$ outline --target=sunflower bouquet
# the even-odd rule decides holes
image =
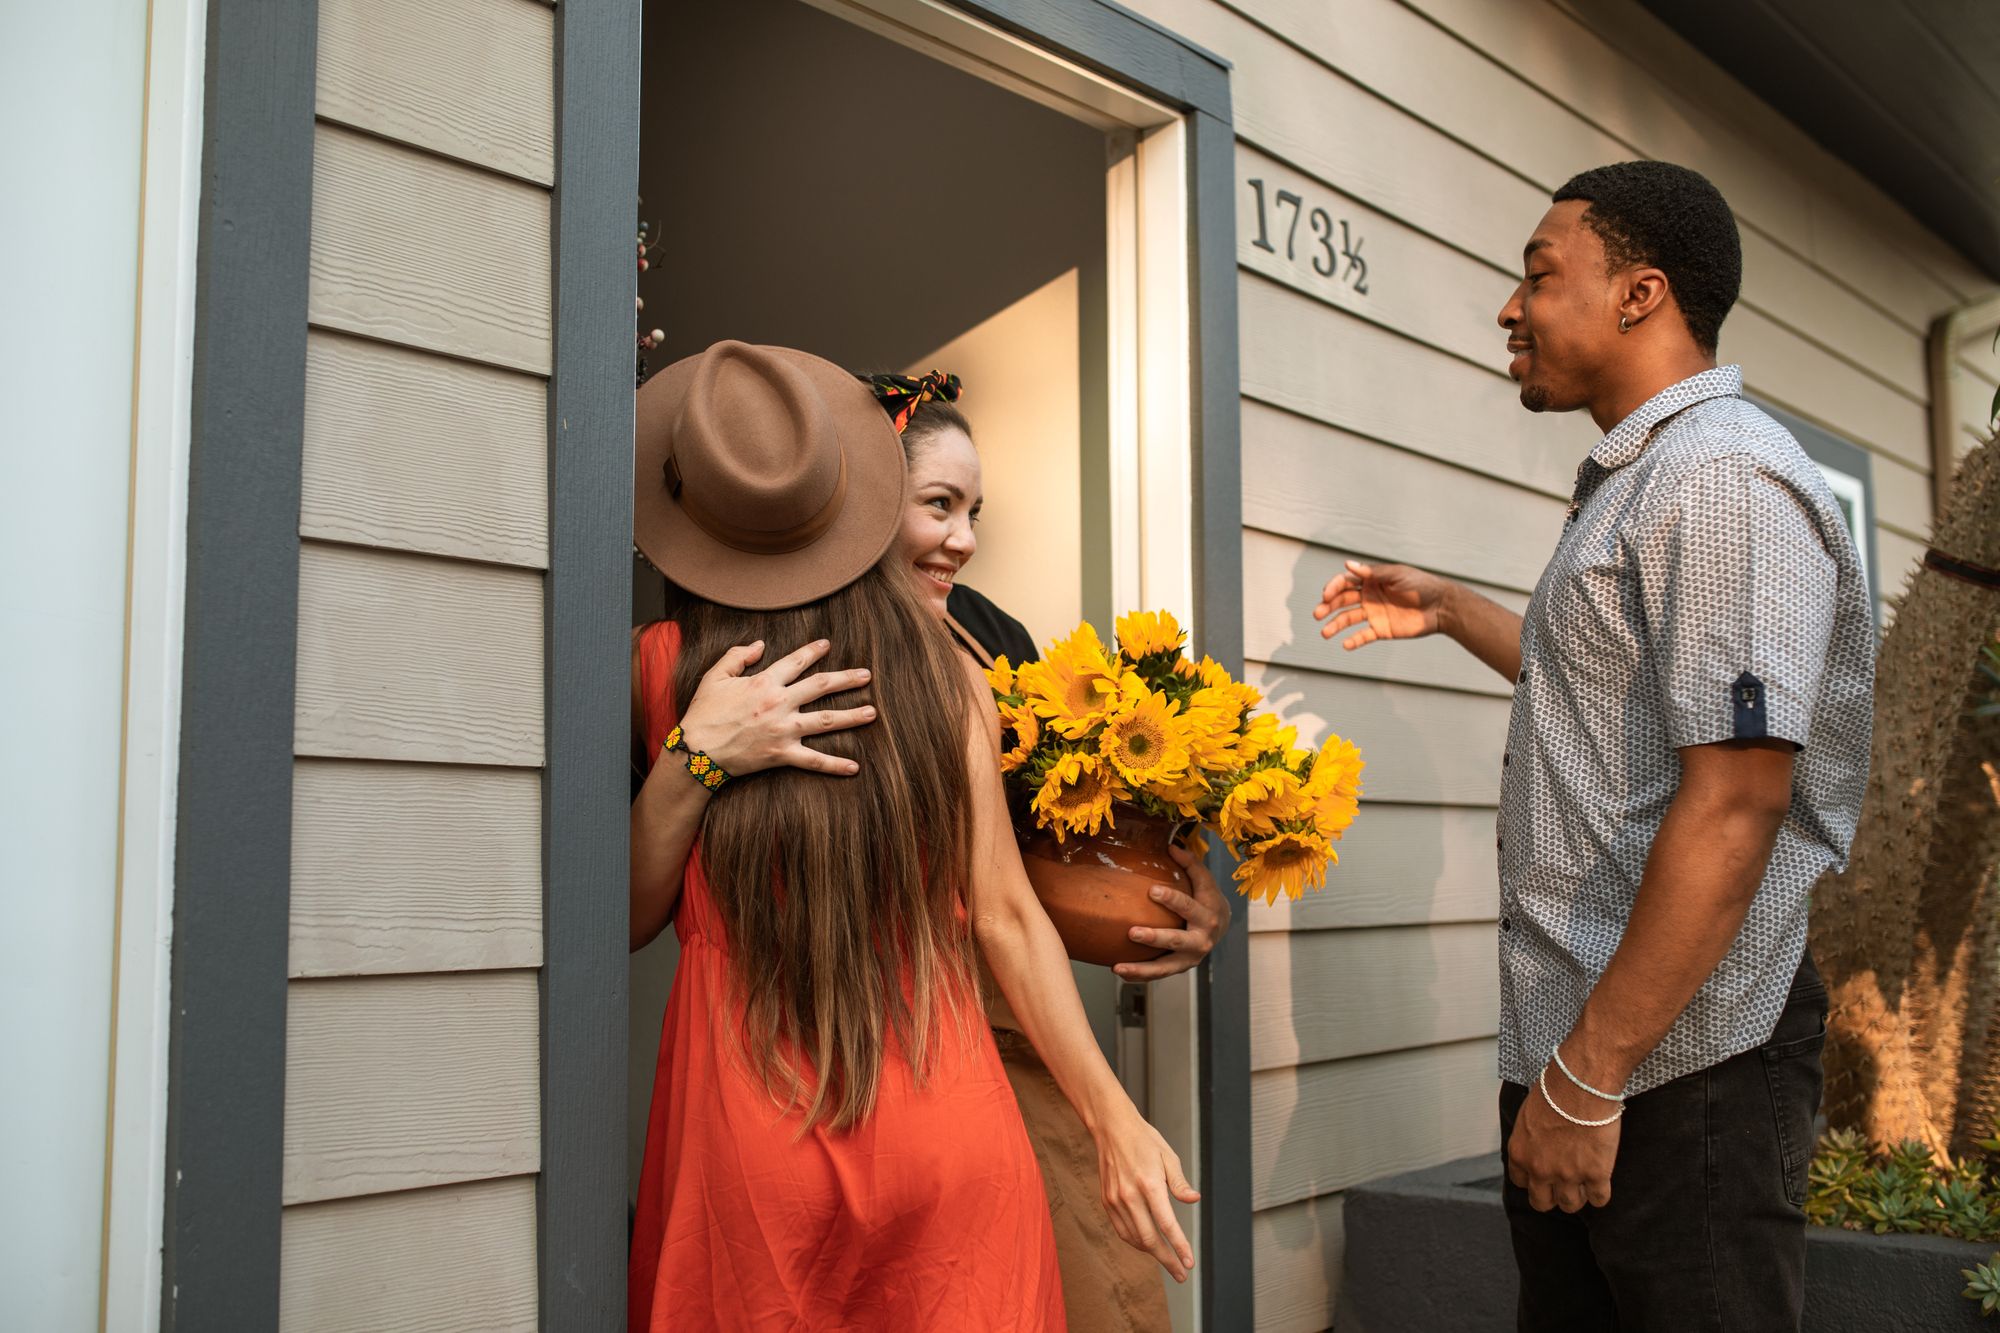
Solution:
[[[1241,893],[1269,901],[1323,887],[1327,866],[1338,862],[1334,846],[1357,815],[1363,762],[1356,746],[1334,735],[1317,751],[1298,747],[1296,729],[1257,709],[1262,695],[1205,656],[1196,662],[1184,651],[1186,634],[1166,612],[1137,612],[1118,618],[1114,652],[1087,622],[1051,646],[1042,660],[1015,666],[1002,657],[988,674],[1004,729],[1003,773],[1025,794],[1037,825],[1062,839],[1114,826],[1120,807],[1158,818],[1190,822],[1221,837],[1240,862],[1234,876]]]

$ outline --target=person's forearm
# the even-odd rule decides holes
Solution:
[[[1604,1091],[1621,1091],[1635,1069],[1657,1047],[1732,946],[1760,886],[1784,811],[1725,790],[1695,792],[1684,786],[1670,806],[1654,841],[1623,939],[1587,1001],[1579,1021],[1560,1049],[1574,1074]]]
[[[709,791],[689,776],[672,754],[652,770],[631,808],[629,893],[630,897],[629,949],[635,951],[650,943],[667,926],[681,890],[683,872],[711,796]]]
[[[1485,664],[1511,682],[1517,681],[1521,668],[1521,637],[1524,618],[1454,580],[1439,610],[1439,628]]]
[[[1095,1135],[1108,1109],[1127,1098],[1099,1048],[1080,999],[1067,955],[1054,927],[1033,897],[1020,907],[1009,905],[975,917],[975,930],[983,955],[1016,1020],[1089,1130]]]

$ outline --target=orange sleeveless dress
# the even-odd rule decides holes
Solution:
[[[702,872],[698,843],[688,862],[673,922],[682,949],[662,1029],[629,1269],[630,1331],[885,1330],[913,1333],[1058,1333],[1066,1327],[1048,1203],[1018,1107],[990,1032],[975,1022],[976,1044],[947,1043],[921,1088],[902,1054],[890,1049],[874,1113],[863,1123],[838,1133],[821,1124],[801,1137],[797,1113],[782,1114],[742,1060],[723,924]],[[678,628],[663,621],[641,632],[639,656],[649,766],[676,722],[671,683]]]

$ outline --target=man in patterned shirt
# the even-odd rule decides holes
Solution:
[[[1694,171],[1640,161],[1585,171],[1562,188],[1525,247],[1524,276],[1500,315],[1523,405],[1533,412],[1587,410],[1605,436],[1582,463],[1564,530],[1523,617],[1457,583],[1403,566],[1353,563],[1322,594],[1323,636],[1359,627],[1342,646],[1445,632],[1515,684],[1498,827],[1501,1121],[1523,1329],[1797,1329],[1803,1300],[1805,1181],[1819,1096],[1826,997],[1806,950],[1808,891],[1824,870],[1844,864],[1863,793],[1870,733],[1874,630],[1866,585],[1835,499],[1790,434],[1742,398],[1740,370],[1715,364],[1719,327],[1737,297],[1742,263],[1734,219],[1717,190]]]

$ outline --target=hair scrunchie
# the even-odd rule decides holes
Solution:
[[[962,393],[959,376],[934,369],[919,378],[893,374],[873,374],[866,378],[878,400],[890,416],[896,431],[900,434],[905,430],[914,412],[922,403],[935,399],[947,402],[956,402]]]

